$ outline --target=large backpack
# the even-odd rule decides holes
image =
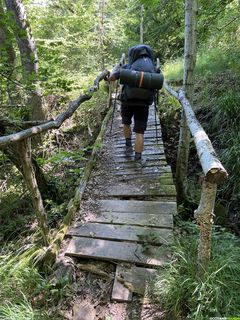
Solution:
[[[128,53],[129,57],[129,63],[127,67],[128,69],[132,70],[152,73],[156,73],[156,69],[154,65],[154,58],[152,49],[147,45],[137,45],[130,48]],[[146,89],[132,86],[125,84],[123,87],[121,99],[123,103],[133,104],[140,105],[149,105],[153,103],[155,95],[155,89]]]

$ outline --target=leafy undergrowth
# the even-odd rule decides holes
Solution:
[[[39,270],[38,259],[41,254],[41,250],[38,246],[38,229],[35,215],[31,203],[31,198],[19,172],[6,157],[5,155],[0,153],[0,234],[0,246],[4,249],[0,250],[0,319],[10,320],[31,319],[60,319],[64,318],[60,313],[60,309],[64,309],[68,302],[71,290],[66,279],[57,282],[53,276],[54,270]],[[73,197],[75,189],[81,178],[94,142],[100,129],[102,121],[107,111],[107,93],[104,83],[98,92],[91,99],[83,104],[72,118],[67,121],[62,128],[48,133],[44,136],[41,146],[34,150],[34,156],[38,165],[47,179],[49,189],[55,189],[59,192],[57,197],[45,196],[44,203],[48,217],[48,223],[52,232],[57,229],[65,214],[69,199]],[[53,117],[60,113],[67,108],[68,98],[54,96],[54,105],[49,105],[49,117]]]
[[[189,319],[204,320],[213,317],[235,317],[240,316],[240,298],[239,294],[240,278],[240,267],[238,262],[240,258],[240,253],[239,248],[240,242],[238,238],[219,227],[215,227],[212,240],[212,255],[208,271],[204,275],[203,279],[199,279],[196,272],[197,267],[196,263],[198,236],[196,224],[183,222],[178,226],[181,227],[181,234],[171,246],[173,254],[172,260],[163,270],[159,271],[152,288],[152,293],[156,300],[163,304],[166,310],[168,310],[171,319]]]
[[[239,175],[240,169],[240,162],[236,160],[240,158],[240,146],[239,125],[240,119],[239,106],[240,96],[239,92],[240,80],[239,51],[233,50],[226,51],[222,55],[220,49],[213,49],[200,53],[197,60],[194,102],[195,112],[199,121],[209,136],[221,162],[229,173],[229,178],[223,185],[218,187],[218,193],[217,204],[225,208],[224,217],[220,219],[224,225],[230,226],[238,234],[240,234],[240,179]],[[163,136],[167,150],[167,156],[174,172],[176,163],[178,139],[179,133],[179,122],[181,109],[178,102],[164,93],[161,98],[160,109],[160,114],[163,126]],[[193,142],[191,141],[190,149],[189,182],[189,188],[191,196],[188,202],[197,204],[199,200],[199,185],[198,178],[202,171],[199,162]],[[179,59],[173,63],[167,64],[165,68],[166,78],[178,86],[182,76],[183,64],[183,60]]]
[[[31,243],[33,239],[28,238],[29,242],[24,245],[16,242],[9,244],[2,249],[0,253],[0,281],[1,285],[0,296],[0,319],[5,320],[28,320],[37,319],[41,320],[54,319],[59,319],[63,318],[59,312],[60,308],[62,308],[66,305],[71,292],[71,288],[68,284],[68,279],[63,278],[58,282],[56,282],[53,276],[52,278],[40,273],[36,265],[38,257],[41,255],[41,249]]]

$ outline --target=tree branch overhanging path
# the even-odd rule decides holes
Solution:
[[[93,86],[88,89],[86,94],[81,95],[75,100],[70,103],[67,110],[60,114],[53,120],[46,121],[46,122],[36,126],[5,136],[0,137],[0,147],[1,147],[7,144],[16,142],[24,139],[29,138],[52,129],[56,129],[60,127],[68,118],[70,118],[82,103],[92,98],[93,93],[97,91],[99,86],[100,81],[104,79],[109,72],[110,71],[104,70],[95,80]]]
[[[85,101],[89,100],[98,89],[100,81],[102,81],[109,73],[109,71],[105,70],[99,74],[95,80],[93,86],[88,89],[86,94],[81,95],[75,100],[70,103],[68,109],[62,113],[57,116],[55,120],[51,120],[45,123],[6,136],[0,137],[0,148],[3,148],[13,143],[21,156],[20,159],[22,170],[23,175],[32,199],[33,206],[35,211],[39,226],[42,240],[45,246],[48,246],[50,242],[49,235],[48,223],[47,218],[47,214],[44,207],[42,197],[37,183],[35,171],[33,167],[31,152],[31,146],[30,139],[34,136],[52,129],[59,128],[67,119],[71,117],[81,104]]]

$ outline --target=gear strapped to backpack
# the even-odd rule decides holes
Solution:
[[[146,45],[137,45],[130,48],[129,51],[129,64],[124,68],[120,72],[120,83],[124,85],[123,88],[121,98],[122,102],[145,105],[149,105],[153,103],[156,91],[155,89],[161,89],[163,82],[163,75],[158,73],[154,65],[154,61],[152,49]]]

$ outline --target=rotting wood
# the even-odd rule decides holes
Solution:
[[[112,301],[123,302],[130,302],[132,299],[132,291],[127,288],[125,282],[117,280],[120,278],[121,280],[121,270],[119,265],[117,265],[116,270],[113,286],[112,290],[111,299]]]
[[[114,170],[125,169],[137,168],[138,166],[134,160],[126,162],[115,164],[114,169]],[[146,164],[144,165],[145,169],[147,167],[152,167],[167,166],[167,163],[165,159],[163,160],[152,160],[147,158],[146,160]]]
[[[142,243],[147,243],[156,245],[165,244],[169,242],[172,235],[172,231],[168,229],[159,228],[151,227],[153,228],[136,226],[126,225],[109,224],[91,223],[87,223],[81,225],[78,227],[71,228],[66,235],[73,236],[87,237],[108,240],[106,239],[113,240],[124,241]]]
[[[134,166],[130,168],[124,168],[122,171],[120,168],[114,171],[113,174],[116,176],[120,176],[131,175],[138,176],[138,174],[142,175],[143,174],[156,174],[163,173],[168,172],[166,173],[171,173],[171,168],[168,166],[160,166],[162,167],[150,166],[151,167],[146,166],[142,167],[138,166]]]
[[[125,212],[102,212],[101,214],[96,216],[90,221],[87,222],[90,223],[96,223],[94,222],[102,223],[117,224],[121,224],[123,225],[128,224],[134,226],[143,226],[150,227],[167,228],[172,229],[173,225],[173,216],[169,213],[165,213],[161,212],[157,213],[152,213],[146,212],[148,213]],[[75,225],[78,226],[78,224]]]
[[[82,264],[78,263],[77,266],[78,269],[95,274],[101,277],[105,278],[109,280],[112,280],[113,278],[114,277],[110,274],[100,269],[94,264],[86,263],[88,264]]]
[[[114,154],[113,161],[113,162],[117,164],[118,163],[126,163],[126,164],[131,162],[134,160],[130,157],[127,157],[123,155],[115,156]],[[147,158],[148,161],[165,161],[166,159],[164,153],[160,153],[162,154],[149,154]]]
[[[167,196],[176,197],[176,190],[174,185],[170,184],[171,185],[167,184],[164,185],[159,183],[155,184],[150,184],[142,183],[144,184],[139,184],[139,186],[133,185],[132,186],[130,182],[126,183],[121,183],[115,186],[111,186],[106,189],[108,190],[105,190],[106,196],[111,197],[119,197],[123,196],[128,197],[141,197],[156,196],[160,197],[163,196]]]
[[[129,301],[132,292],[142,295],[146,294],[151,280],[156,274],[157,270],[155,269],[142,268],[142,267],[118,265],[116,271],[113,288],[115,288],[112,293],[112,300],[125,302]]]
[[[77,237],[73,237],[70,242],[66,250],[65,254],[69,256],[98,259],[110,261],[115,262],[123,262],[134,263],[145,266],[163,266],[169,259],[169,253],[165,246],[144,246],[144,244],[140,244],[114,241],[98,239],[87,238]]]
[[[146,212],[153,213],[160,213],[162,212],[167,213],[171,213],[171,214],[176,211],[176,203],[174,202],[146,201],[128,200],[100,200],[99,202],[101,211],[122,212],[127,212],[148,213]]]

